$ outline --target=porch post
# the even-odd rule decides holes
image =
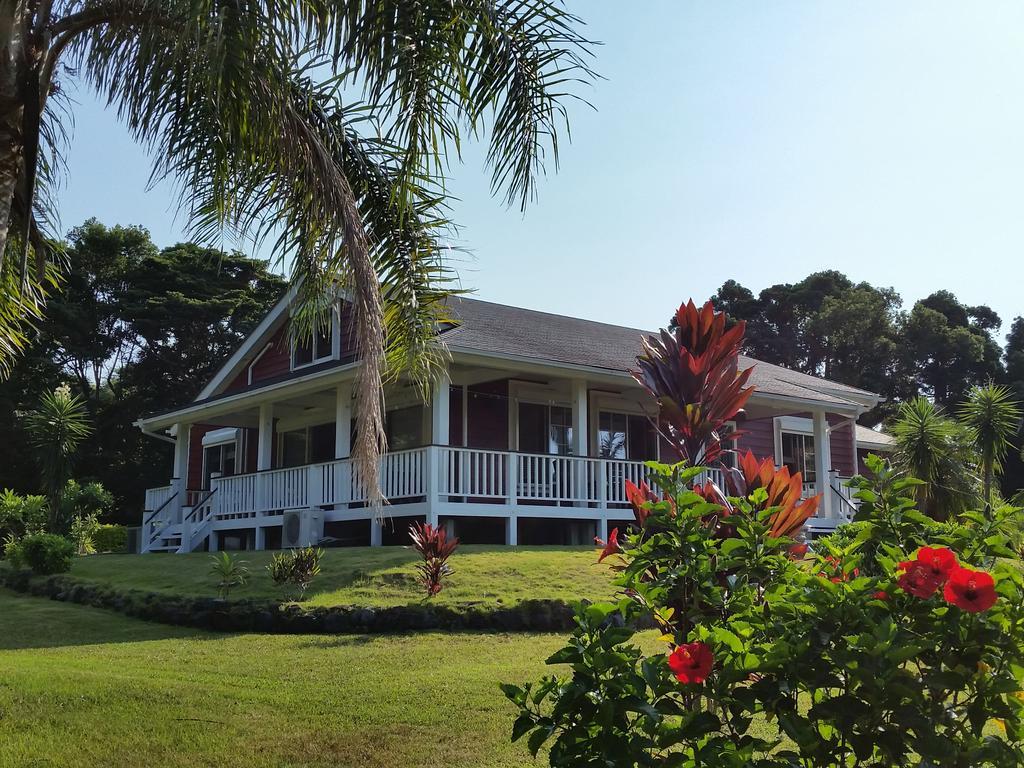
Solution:
[[[588,410],[587,383],[583,380],[573,380],[572,384],[573,454],[581,459],[575,463],[578,469],[575,480],[574,495],[581,500],[576,506],[588,507],[588,476],[591,466],[581,457],[586,457],[588,453]]]
[[[273,418],[273,403],[263,403],[259,407],[257,466],[257,471],[261,472],[271,468],[272,458],[272,447],[274,423]],[[256,508],[257,516],[262,512],[266,511],[267,498],[266,479],[263,475],[257,477],[256,484]]]
[[[518,516],[512,512],[506,519],[506,544],[509,546],[517,546],[518,542]]]
[[[171,492],[179,494],[171,506],[177,510],[178,521],[180,522],[181,508],[185,505],[187,500],[190,439],[191,424],[186,422],[179,422],[176,426],[176,439],[173,456],[172,483],[175,487]]]
[[[450,444],[450,397],[451,379],[447,370],[438,377],[432,392],[431,407],[431,442],[433,446],[446,446]],[[437,526],[438,522],[440,461],[438,461],[438,448],[431,447],[427,450],[425,459],[426,521],[429,525]]]
[[[825,518],[831,518],[833,508],[829,478],[829,471],[831,467],[830,444],[826,414],[821,409],[813,412],[813,427],[815,466],[816,490],[822,497],[818,516]]]

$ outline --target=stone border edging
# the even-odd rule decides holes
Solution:
[[[0,567],[0,585],[24,594],[110,610],[135,618],[173,625],[225,632],[256,632],[286,634],[378,634],[436,630],[468,630],[558,632],[570,631],[574,625],[572,606],[563,600],[545,599],[527,600],[510,607],[455,606],[424,604],[384,607],[341,606],[304,608],[295,604],[280,604],[273,601],[249,600],[228,601],[214,598],[177,596],[139,590],[121,590],[100,584],[77,580],[66,575],[35,576],[29,571]]]

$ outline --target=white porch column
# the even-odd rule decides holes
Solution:
[[[349,458],[351,443],[352,397],[352,384],[347,382],[338,385],[336,392],[335,427],[335,459]]]
[[[588,408],[587,385],[586,381],[580,380],[572,380],[572,399],[573,437],[572,451],[575,456],[584,457],[588,455]],[[573,492],[578,499],[586,499],[588,495],[588,473],[591,467],[583,460],[573,463],[577,466]],[[581,501],[575,504],[586,508],[589,502]]]
[[[173,493],[177,493],[177,499],[169,506],[169,510],[176,510],[177,522],[181,521],[181,508],[186,505],[187,497],[191,423],[179,422],[176,426],[176,439],[173,456],[172,479]]]
[[[259,408],[257,459],[257,472],[269,470],[272,464],[272,448],[274,424],[273,419],[273,403],[263,403]],[[257,515],[267,509],[267,498],[266,477],[258,476],[256,482],[256,507]]]
[[[380,520],[376,518],[371,518],[370,523],[370,546],[374,547],[378,547],[382,546],[382,524]]]
[[[825,518],[831,518],[833,508],[829,478],[829,471],[831,467],[830,442],[828,424],[825,412],[820,410],[813,412],[813,427],[816,486],[816,492],[822,496],[818,515]]]
[[[506,520],[506,544],[509,546],[517,546],[518,542],[518,517],[513,512]]]
[[[254,530],[254,550],[259,551],[266,549],[265,540],[265,528],[257,525]]]
[[[431,406],[431,442],[435,445],[450,445],[450,394],[451,380],[447,371],[438,378],[432,391]]]

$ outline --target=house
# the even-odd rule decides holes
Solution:
[[[425,405],[412,384],[400,383],[385,388],[388,451],[381,463],[381,486],[388,502],[381,522],[369,504],[349,458],[354,428],[352,389],[357,367],[348,305],[339,301],[329,333],[299,347],[288,344],[289,291],[190,403],[136,422],[147,435],[175,442],[169,484],[146,491],[142,550],[192,551],[199,548],[280,548],[330,539],[340,544],[369,545],[405,543],[409,523],[416,519],[444,525],[465,543],[582,544],[633,517],[625,497],[625,481],[645,478],[644,461],[668,456],[651,423],[655,404],[626,371],[633,366],[644,331],[465,298],[451,298],[451,312],[457,322],[438,332],[451,354],[449,369]],[[755,366],[750,383],[757,387],[738,426],[743,432],[737,446],[803,473],[805,493],[824,495],[812,527],[828,529],[849,518],[854,507],[845,481],[856,472],[863,453],[885,437],[856,426],[855,419],[880,401],[876,394],[742,357],[741,367]]]

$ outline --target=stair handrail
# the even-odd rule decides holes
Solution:
[[[147,525],[154,520],[155,517],[177,497],[178,492],[174,491],[156,510],[152,512],[148,518],[144,519],[143,526]]]
[[[189,522],[196,513],[204,506],[205,506],[210,499],[218,489],[214,488],[207,491],[205,496],[202,497],[199,502],[192,506],[191,510],[185,517],[182,522]]]

